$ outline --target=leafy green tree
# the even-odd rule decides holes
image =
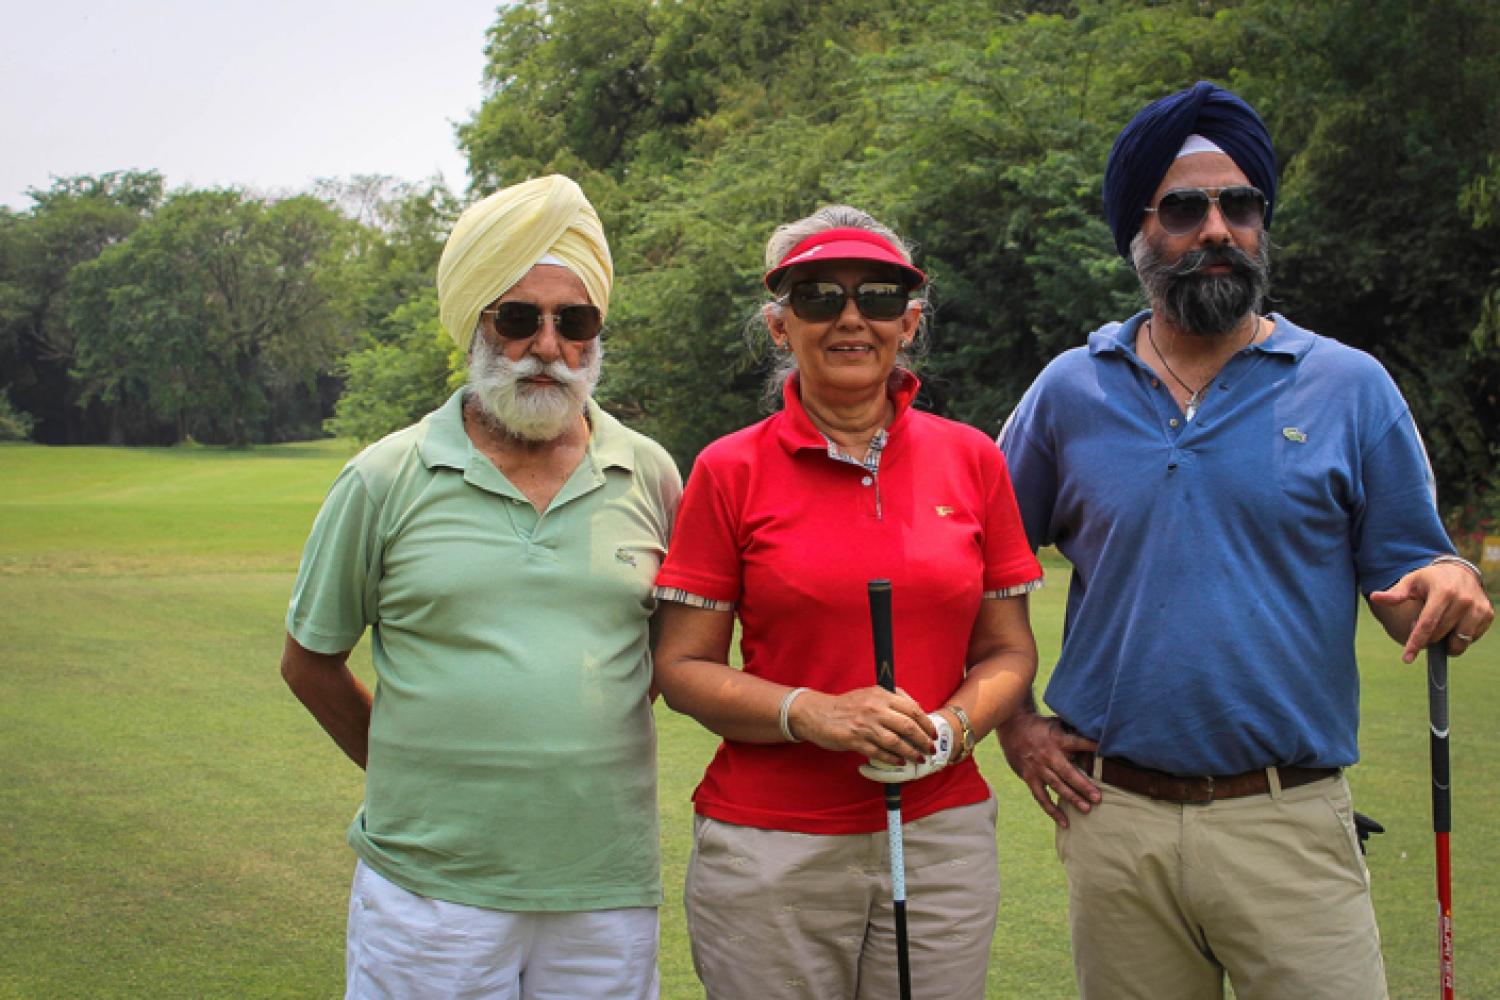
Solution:
[[[1441,0],[1415,5],[1393,0],[1248,4],[1231,17],[1247,45],[1241,79],[1244,94],[1266,112],[1282,160],[1284,183],[1273,236],[1281,246],[1274,289],[1278,306],[1304,325],[1375,354],[1396,377],[1421,426],[1445,502],[1465,502],[1482,486],[1500,448],[1500,344],[1484,336],[1486,305],[1496,286],[1500,231],[1485,195],[1500,139],[1500,8],[1474,0]]]
[[[648,61],[651,49],[652,0],[526,0],[503,7],[489,33],[486,79],[492,92],[473,122],[459,128],[460,143],[470,152],[471,175],[480,190],[496,188],[553,168],[574,174],[578,166],[605,167],[617,161],[630,140],[652,115],[653,87]]]
[[[443,402],[462,376],[463,360],[440,327],[435,288],[436,267],[449,229],[459,213],[458,200],[439,182],[422,185],[389,185],[372,211],[367,210],[357,252],[346,269],[348,299],[345,310],[358,334],[352,349],[340,360],[337,371],[344,384],[333,415],[324,425],[329,432],[369,442],[410,423]]]
[[[365,444],[412,423],[440,405],[462,381],[463,358],[441,326],[435,289],[430,287],[412,301],[396,309],[384,322],[387,331],[397,331],[395,335],[345,355],[339,365],[345,384],[333,417],[326,422],[325,429],[338,436],[348,436]]]
[[[1121,318],[1143,305],[1133,273],[1116,255],[1102,216],[1100,189],[1106,154],[1123,123],[1149,100],[1207,78],[1243,93],[1268,119],[1282,168],[1272,306],[1319,331],[1372,351],[1397,375],[1423,425],[1445,495],[1457,499],[1480,488],[1500,446],[1497,406],[1500,230],[1493,211],[1500,110],[1500,10],[1482,0],[1299,3],[1295,0],[1098,0],[923,4],[731,0],[607,3],[602,0],[534,0],[502,10],[490,37],[490,97],[459,134],[481,192],[549,169],[572,173],[599,206],[616,250],[617,280],[603,398],[687,461],[706,440],[755,418],[760,370],[742,336],[759,300],[760,249],[773,226],[837,200],[863,206],[918,244],[938,308],[925,377],[933,407],[993,431],[1043,364],[1105,320]]]
[[[0,388],[7,388],[14,406],[35,418],[37,440],[50,443],[103,440],[109,436],[111,416],[103,407],[84,405],[68,374],[75,358],[76,334],[68,319],[67,282],[71,270],[125,239],[161,203],[164,182],[158,173],[129,171],[56,179],[48,189],[28,191],[34,205],[21,213],[0,212]]]
[[[0,389],[0,441],[9,440],[25,440],[31,437],[34,426],[34,420],[29,414],[17,410],[11,403],[7,392]]]
[[[1233,47],[1211,11],[1196,4],[1141,5],[1081,2],[1070,14],[1028,13],[976,23],[935,11],[930,33],[862,64],[863,91],[876,107],[872,154],[849,167],[856,202],[886,206],[894,223],[922,245],[938,308],[927,381],[937,409],[994,433],[1042,366],[1105,321],[1125,317],[1143,305],[1133,273],[1118,257],[1102,214],[1101,184],[1106,155],[1122,124],[1146,101],[1204,77],[1225,76]]]
[[[418,185],[382,176],[362,176],[343,181],[323,180],[314,185],[313,195],[335,206],[346,217],[359,224],[344,275],[346,299],[342,307],[362,338],[382,343],[398,340],[407,332],[408,324],[390,320],[398,309],[433,289],[437,265],[446,237],[462,206],[457,198],[439,178]]]
[[[348,342],[348,332],[336,309],[343,261],[350,245],[351,225],[326,204],[305,195],[268,205],[230,190],[175,194],[131,238],[72,272],[70,320],[79,334],[74,372],[86,400],[95,399],[148,416],[158,424],[155,432],[136,423],[125,430],[126,441],[159,436],[165,427],[171,440],[199,439],[240,445],[315,432],[319,415],[316,378]]]

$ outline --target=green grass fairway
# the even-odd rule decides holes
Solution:
[[[361,797],[361,777],[285,689],[277,673],[284,610],[303,540],[327,485],[352,450],[327,442],[230,452],[210,449],[133,450],[0,445],[0,922],[0,997],[332,997],[342,995],[344,910],[353,860],[342,834]],[[1401,665],[1394,647],[1368,619],[1359,639],[1364,678],[1363,762],[1351,774],[1359,806],[1392,830],[1373,844],[1370,860],[1394,997],[1431,997],[1436,978],[1434,886],[1428,791],[1425,681],[1420,666]],[[1495,683],[1500,637],[1454,663],[1455,873],[1458,988],[1465,997],[1500,997],[1500,811],[1491,792],[1500,777],[1500,703]],[[1073,996],[1063,881],[1046,821],[990,742],[980,748],[981,765],[1001,796],[1002,921],[993,946],[991,997],[1058,998]],[[689,847],[689,795],[716,741],[696,724],[659,706],[666,900],[663,912],[662,968],[666,998],[700,997],[685,938],[679,891]],[[1067,569],[1057,563],[1032,608],[1045,664],[1056,655]],[[369,677],[364,644],[353,661]]]

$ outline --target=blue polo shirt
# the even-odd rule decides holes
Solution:
[[[1195,419],[1188,423],[1166,388],[1132,348],[1144,312],[1123,324],[1110,323],[1052,362],[1030,388],[1000,435],[1030,543],[1055,545],[1074,564],[1062,652],[1045,694],[1049,706],[1109,755],[1179,774],[1229,774],[1272,765],[1345,766],[1356,761],[1359,691],[1354,646],[1359,594],[1381,589],[1451,548],[1436,511],[1431,470],[1408,408],[1386,371],[1367,354],[1308,332],[1277,315],[1269,338],[1234,355],[1215,379]]]

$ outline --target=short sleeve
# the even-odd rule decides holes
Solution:
[[[663,461],[658,477],[656,495],[664,528],[663,535],[664,544],[670,541],[683,495],[683,484],[675,462],[664,453],[662,457]]]
[[[985,563],[983,589],[987,592],[1003,591],[1011,592],[1024,587],[1033,589],[1042,576],[1042,570],[1027,539],[1007,468],[1005,456],[997,451],[993,455],[994,469],[987,484],[986,515],[984,538]]]
[[[740,596],[742,576],[742,557],[736,508],[725,494],[707,455],[701,455],[684,490],[667,557],[655,581],[658,591],[666,589],[682,591],[716,602],[737,602]]]
[[[1039,380],[1026,393],[1001,430],[997,443],[1004,456],[1008,472],[1008,480],[1028,544],[1034,550],[1056,542],[1051,530],[1051,514],[1056,500],[1057,480],[1056,459],[1050,448],[1038,414]]]
[[[357,468],[351,463],[335,480],[318,514],[303,553],[286,620],[287,633],[303,647],[317,653],[334,654],[352,649],[368,626],[376,620],[379,572],[378,508]]]
[[[1434,480],[1427,456],[1411,414],[1403,405],[1399,416],[1360,458],[1364,504],[1354,526],[1353,543],[1359,590],[1365,594],[1393,585],[1402,575],[1427,564],[1437,555],[1454,551],[1436,508]]]

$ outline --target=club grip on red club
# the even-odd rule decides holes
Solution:
[[[1429,645],[1427,649],[1433,818],[1434,832],[1447,833],[1451,831],[1451,795],[1449,749],[1449,699],[1447,653],[1445,640]]]

